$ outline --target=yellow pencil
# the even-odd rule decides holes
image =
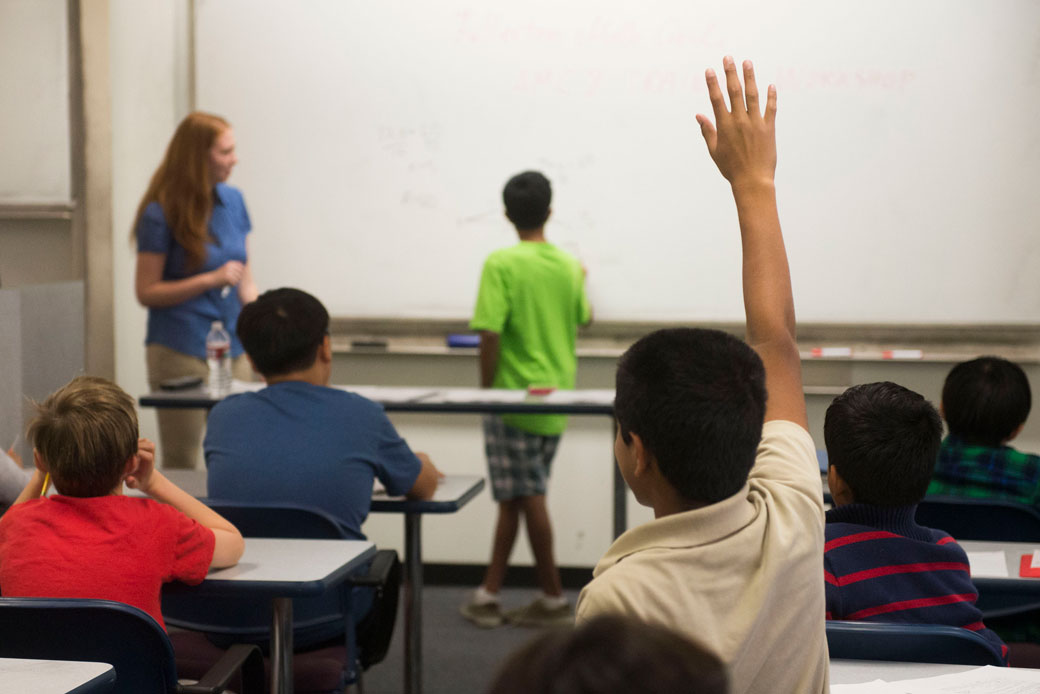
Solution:
[[[48,471],[45,476],[42,489],[40,494],[40,498],[46,496],[49,487],[50,481],[50,475]]]

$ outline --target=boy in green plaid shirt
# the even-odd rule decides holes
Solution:
[[[941,445],[938,461],[927,494],[1003,500],[1029,505],[1040,511],[1040,456],[1024,453],[1006,445],[1022,431],[1031,407],[1031,392],[1028,380],[1021,367],[1003,358],[986,356],[956,365],[947,377],[943,387],[941,411],[947,423],[949,434]],[[1027,642],[1040,643],[1040,610],[997,618],[987,617],[986,624],[1007,643]]]
[[[982,357],[956,365],[951,371],[944,384],[941,409],[950,433],[942,443],[936,469],[927,491],[928,495],[944,495],[1005,500],[1029,505],[1040,510],[1040,456],[1024,453],[1007,445],[1022,429],[1031,408],[1031,393],[1027,376],[1018,365],[998,357]]]

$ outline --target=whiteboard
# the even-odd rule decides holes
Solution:
[[[68,26],[65,0],[0,0],[0,83],[4,92],[0,123],[0,204],[67,203],[71,200]]]
[[[252,215],[251,260],[261,287],[298,286],[314,292],[339,316],[457,318],[471,314],[483,257],[516,239],[502,212],[500,187],[516,171],[539,168],[553,181],[555,202],[546,235],[583,261],[597,318],[617,320],[742,320],[739,235],[730,192],[707,155],[693,115],[711,112],[703,80],[704,67],[720,68],[723,54],[754,58],[760,81],[778,84],[778,195],[800,320],[821,322],[1016,323],[1040,321],[1040,198],[1035,181],[1040,158],[1040,3],[1030,0],[735,1],[661,0],[634,3],[615,0],[378,0],[199,0],[196,13],[197,105],[229,117],[235,127],[240,163],[230,181],[243,190]]]

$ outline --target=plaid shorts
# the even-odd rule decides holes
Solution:
[[[545,495],[552,460],[560,440],[560,435],[540,435],[527,432],[506,425],[500,416],[489,415],[484,417],[483,424],[485,439],[485,448],[491,481],[493,499],[497,501],[505,501],[521,497]]]

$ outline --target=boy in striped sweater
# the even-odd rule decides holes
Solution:
[[[826,412],[824,434],[829,459],[828,480],[835,506],[826,515],[824,562],[827,619],[952,625],[978,632],[996,645],[1006,659],[1007,648],[995,633],[985,627],[975,603],[978,595],[970,576],[968,560],[962,548],[945,532],[920,526],[914,521],[917,504],[923,498],[935,466],[943,427],[936,409],[919,394],[887,381],[856,386],[837,397]]]

